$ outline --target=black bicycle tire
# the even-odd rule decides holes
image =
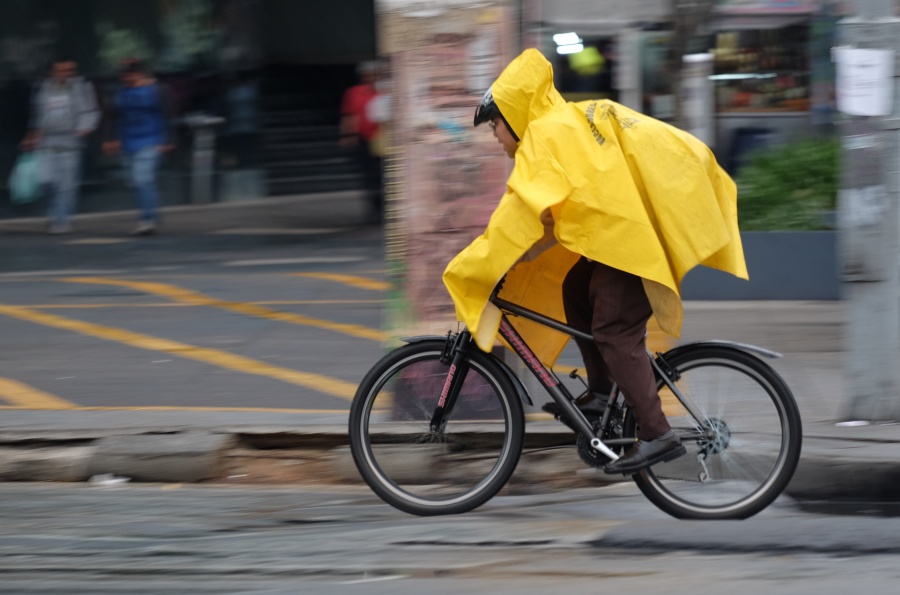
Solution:
[[[421,516],[429,516],[459,514],[470,511],[484,504],[503,488],[514,472],[520,458],[524,442],[525,425],[524,412],[517,391],[502,368],[494,361],[493,357],[472,347],[468,354],[469,365],[476,366],[483,377],[494,384],[498,398],[507,409],[508,417],[507,431],[503,439],[505,455],[489,482],[479,488],[477,492],[450,504],[443,504],[438,501],[432,504],[427,503],[420,497],[408,496],[379,469],[370,449],[370,442],[367,436],[367,418],[371,408],[370,400],[376,395],[381,383],[403,366],[398,367],[402,362],[413,363],[413,358],[429,355],[439,357],[445,346],[445,340],[429,340],[406,345],[393,350],[374,365],[359,385],[351,406],[348,433],[351,451],[355,465],[363,479],[382,500],[401,511]]]
[[[669,493],[656,479],[652,468],[637,473],[632,477],[642,493],[658,508],[676,518],[696,520],[715,520],[746,519],[760,512],[768,506],[784,491],[791,479],[799,461],[802,444],[802,425],[798,406],[789,387],[774,369],[756,356],[735,348],[719,346],[699,346],[680,349],[679,353],[664,357],[669,365],[676,370],[689,368],[688,364],[718,360],[749,368],[772,388],[770,396],[781,414],[783,432],[787,432],[787,437],[779,456],[777,470],[764,489],[755,491],[736,503],[721,507],[689,504]],[[630,410],[625,421],[625,434],[633,437],[635,430],[635,418]],[[663,380],[658,380],[659,389],[664,386]]]

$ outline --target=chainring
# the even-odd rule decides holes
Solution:
[[[576,438],[576,448],[580,458],[589,466],[595,468],[602,468],[611,461],[608,457],[590,446],[591,437],[587,437],[583,433],[579,432]],[[622,438],[622,428],[621,424],[617,422],[617,415],[613,415],[608,423],[608,430],[605,434],[605,437],[611,437]],[[596,433],[599,429],[601,419],[590,419],[592,428]],[[616,454],[620,454],[622,450],[622,445],[610,447]]]

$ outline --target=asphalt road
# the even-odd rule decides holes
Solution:
[[[57,409],[82,408],[199,408],[255,410],[306,409],[345,411],[361,374],[381,355],[384,337],[382,316],[386,291],[382,237],[379,229],[358,227],[340,231],[312,230],[316,233],[279,234],[268,230],[235,229],[232,233],[186,234],[145,238],[84,234],[55,238],[30,234],[4,238],[4,258],[0,265],[0,402],[6,406]]]
[[[895,561],[900,549],[900,519],[806,513],[784,498],[752,520],[728,523],[674,521],[652,507],[631,483],[608,487],[524,496],[504,495],[467,515],[421,519],[400,513],[379,502],[366,488],[334,487],[251,488],[176,485],[0,484],[0,593],[30,594],[171,593],[488,593],[504,594],[573,592],[673,593],[726,592],[735,595],[770,593],[824,594],[853,592],[863,585],[869,593],[894,593],[900,573]]]

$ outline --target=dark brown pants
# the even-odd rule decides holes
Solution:
[[[568,273],[563,285],[563,300],[568,324],[574,328],[592,334],[594,342],[576,340],[584,361],[590,390],[609,394],[612,380],[616,383],[634,412],[639,425],[638,439],[651,440],[667,432],[670,427],[662,410],[661,401],[657,393],[655,379],[645,348],[646,325],[652,311],[640,278],[608,266],[581,258]]]

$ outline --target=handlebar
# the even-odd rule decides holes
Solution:
[[[494,288],[491,294],[490,293],[489,301],[492,302],[497,298],[499,293],[502,289],[505,282],[505,274],[499,281]]]

